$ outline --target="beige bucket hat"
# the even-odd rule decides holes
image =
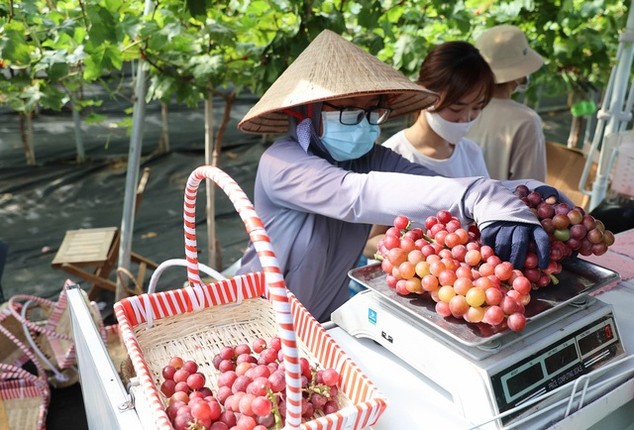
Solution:
[[[423,109],[435,102],[437,98],[436,94],[413,82],[396,70],[332,31],[323,30],[278,78],[238,124],[240,130],[252,133],[286,133],[288,129],[288,115],[281,110],[320,101],[375,94],[394,94],[387,106],[393,109],[390,118]]]
[[[525,35],[518,27],[511,25],[499,25],[484,31],[476,41],[475,45],[489,64],[494,72],[496,83],[503,83],[515,80],[529,75],[539,69],[544,63],[543,58],[535,51],[529,47],[527,39]]]

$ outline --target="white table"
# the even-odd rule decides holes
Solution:
[[[327,330],[339,344],[388,399],[388,407],[372,430],[417,429],[421,426],[432,429],[469,429],[473,425],[457,414],[450,398],[445,397],[435,384],[378,344],[368,339],[355,339],[338,327],[332,327]],[[107,351],[99,345],[100,340],[96,331],[89,335],[88,324],[74,325],[76,339],[79,348],[80,372],[83,381],[90,380],[90,385],[82,384],[86,404],[87,418],[91,429],[124,429],[128,427],[122,424],[134,422],[137,428],[151,429],[148,414],[144,409],[141,393],[137,392],[135,410],[123,407],[130,398],[122,385],[114,368],[108,365]],[[634,423],[634,407],[621,407],[628,404],[634,405],[634,379],[624,385],[552,426],[553,429],[567,430],[616,428],[605,423]],[[598,297],[614,306],[618,326],[622,334],[626,349],[630,352],[634,351],[634,319],[631,314],[634,307],[634,285],[623,283]]]
[[[388,407],[373,429],[378,430],[411,429],[467,429],[473,426],[457,413],[451,402],[436,385],[379,345],[368,339],[355,339],[339,328],[332,325],[327,327],[328,331],[339,344],[388,399]],[[133,428],[123,423],[135,423],[134,428],[150,429],[147,414],[137,395],[136,409],[126,409],[126,402],[129,398],[112,366],[106,365],[109,359],[93,324],[82,323],[87,318],[84,314],[82,319],[74,321],[74,336],[78,346],[78,355],[82,380],[91,382],[82,386],[87,402],[86,409],[90,428],[117,429]],[[617,236],[617,242],[605,256],[589,259],[596,263],[613,269],[621,273],[622,281],[596,294],[597,298],[612,305],[624,346],[628,354],[634,354],[634,230]],[[583,429],[598,430],[611,429],[634,430],[634,378],[558,422],[540,427],[561,430],[578,430]],[[73,298],[74,294],[70,290],[71,315],[82,317],[83,312],[77,312],[84,302]]]

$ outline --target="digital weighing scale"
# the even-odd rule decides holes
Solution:
[[[368,288],[354,296],[332,314],[332,321],[352,336],[370,338],[389,350],[437,385],[438,389],[456,406],[456,411],[475,424],[489,422],[480,428],[503,428],[566,396],[563,385],[625,356],[625,351],[620,338],[611,306],[591,297],[589,293],[620,278],[617,272],[581,260],[576,260],[565,265],[558,284],[531,292],[531,302],[526,307],[527,324],[522,332],[494,328],[486,324],[471,324],[455,318],[443,318],[435,312],[433,299],[417,295],[401,296],[388,287],[379,264],[356,268],[350,272],[350,277]],[[531,400],[550,392],[557,393],[533,405]],[[499,418],[492,418],[518,407],[522,411],[509,413]],[[602,395],[619,381],[608,387],[604,384]]]

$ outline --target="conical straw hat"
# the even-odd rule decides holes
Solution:
[[[278,78],[239,123],[238,128],[245,132],[258,133],[285,133],[288,129],[288,115],[281,110],[288,108],[320,101],[376,94],[393,94],[388,105],[393,111],[390,118],[420,110],[432,104],[437,98],[434,93],[413,82],[396,70],[332,31],[324,30],[316,37],[296,59]]]

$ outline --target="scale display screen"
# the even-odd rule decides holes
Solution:
[[[579,347],[582,355],[585,355],[591,353],[596,349],[600,347],[614,338],[614,333],[611,325],[606,324],[600,329],[594,330],[593,332],[580,338],[579,341]]]
[[[506,382],[509,394],[512,397],[516,395],[527,387],[531,387],[536,383],[542,381],[544,377],[544,373],[542,369],[541,363],[536,363],[507,379]]]
[[[576,348],[574,343],[571,343],[561,349],[556,351],[551,355],[545,358],[544,363],[546,369],[546,373],[550,375],[554,374],[558,371],[579,360]]]
[[[492,375],[491,381],[500,413],[519,405],[526,400],[555,389],[598,367],[597,363],[615,356],[622,351],[616,351],[619,344],[613,314],[608,314],[586,326],[564,337],[557,342]]]

